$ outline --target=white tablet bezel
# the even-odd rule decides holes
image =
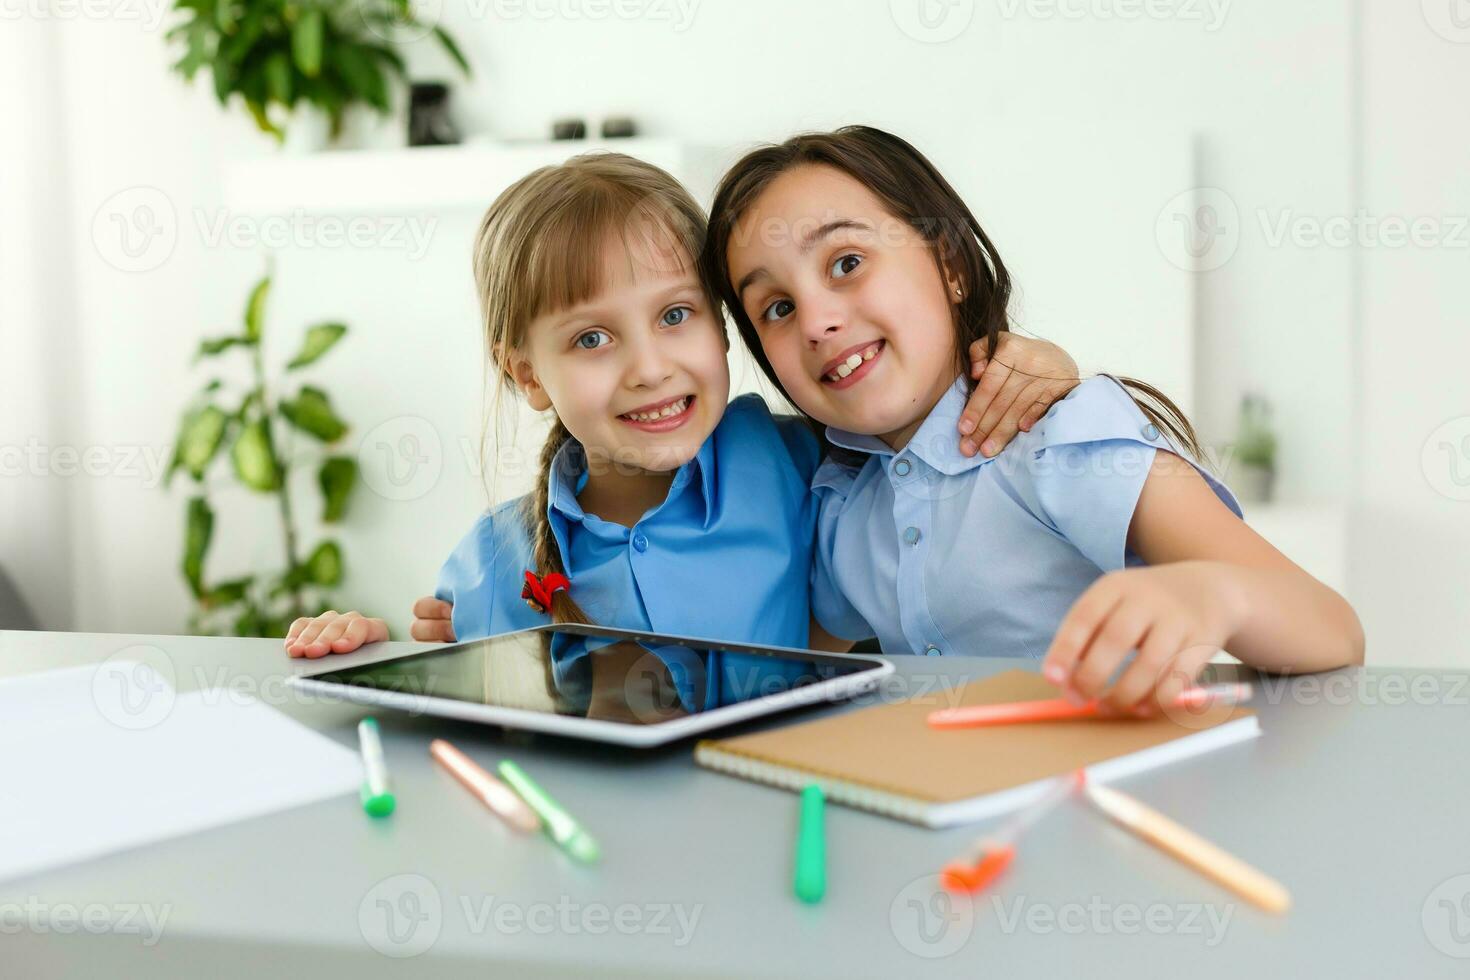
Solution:
[[[558,735],[630,747],[653,747],[729,725],[801,706],[851,697],[872,690],[881,679],[893,673],[894,664],[880,657],[863,654],[844,654],[603,627],[562,624],[540,626],[499,636],[504,637],[557,631],[703,649],[714,649],[762,655],[767,654],[819,663],[825,660],[857,661],[871,665],[869,669],[663,722],[639,725],[562,715],[322,681],[313,676],[366,665],[363,661],[346,664],[326,657],[287,679],[287,683],[309,693],[349,702]],[[445,653],[452,649],[483,642],[478,639],[436,649],[410,651],[397,656],[373,659],[368,663],[385,663],[404,658]]]

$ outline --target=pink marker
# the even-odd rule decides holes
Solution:
[[[970,706],[937,710],[927,715],[929,726],[939,729],[956,729],[1033,722],[1082,719],[1102,716],[1099,701],[1094,700],[1076,706],[1062,698],[1020,702]],[[1253,693],[1250,685],[1245,683],[1227,683],[1193,687],[1180,693],[1172,703],[1172,707],[1195,708],[1216,704],[1238,704],[1250,699]]]

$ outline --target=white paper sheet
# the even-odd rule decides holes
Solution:
[[[71,668],[0,680],[0,881],[355,791],[363,777],[359,754],[238,691],[220,690],[180,694],[149,664],[110,661],[99,667]]]

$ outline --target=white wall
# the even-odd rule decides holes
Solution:
[[[1278,402],[1284,496],[1310,500],[1346,497],[1357,441],[1351,423],[1351,255],[1345,251],[1273,243],[1266,229],[1283,214],[1340,214],[1351,210],[1351,38],[1348,0],[1290,4],[1239,0],[1222,8],[1180,3],[1166,19],[1048,16],[1044,5],[983,0],[940,8],[972,18],[955,38],[931,44],[904,32],[888,3],[702,0],[684,30],[668,21],[501,16],[512,7],[465,0],[443,16],[477,65],[476,80],[454,96],[464,128],[510,138],[540,137],[556,115],[635,114],[649,134],[725,146],[780,138],[795,130],[863,121],[900,131],[932,156],[987,224],[1020,281],[1022,324],[1077,351],[1085,369],[1126,369],[1148,356],[1118,322],[1158,315],[1132,243],[1153,235],[1169,199],[1195,185],[1222,189],[1238,214],[1217,239],[1225,264],[1201,274],[1181,272],[1173,245],[1156,246],[1157,273],[1193,292],[1200,329],[1194,413],[1208,437],[1228,438],[1240,390],[1264,389]],[[82,394],[77,438],[95,445],[167,447],[181,403],[195,382],[186,360],[198,337],[234,328],[245,289],[261,268],[259,251],[201,242],[191,215],[218,210],[224,161],[270,150],[238,110],[221,116],[204,86],[190,93],[171,73],[159,33],[119,21],[56,23],[62,83],[52,103],[64,119],[62,162],[70,173],[77,349],[66,359],[67,389]],[[445,441],[478,431],[477,376],[465,381],[474,343],[467,257],[459,290],[385,294],[389,276],[416,273],[402,255],[353,256],[341,251],[310,267],[282,265],[277,321],[284,346],[309,319],[338,315],[360,328],[348,343],[367,346],[386,302],[417,311],[389,323],[444,351],[448,381],[395,374],[391,359],[357,379],[345,375],[350,358],[323,367],[329,391],[360,384],[343,408],[372,422],[372,386],[423,391],[430,406],[459,412],[464,425]],[[164,632],[182,628],[188,604],[177,571],[183,504],[140,479],[116,476],[66,480],[77,497],[75,611],[52,608],[51,627]],[[405,603],[432,587],[432,571],[454,539],[440,530],[421,541],[402,513],[359,497],[366,509],[349,535],[351,567],[381,569],[367,590],[376,603]],[[122,272],[98,249],[91,218],[117,191],[155,187],[178,212],[180,236],[168,260],[143,272]],[[1101,176],[1194,140],[1200,148],[1198,167],[1143,207],[1135,189],[1115,197]],[[273,555],[275,531],[241,499],[214,557],[220,570]],[[1088,292],[1054,270],[1088,261],[1136,291],[1136,306],[1109,290],[1089,318]],[[481,502],[458,488],[437,505],[463,527]],[[443,71],[442,55],[424,46],[412,58],[427,75]],[[436,232],[435,248],[448,247],[468,229],[451,219]],[[1130,248],[1096,247],[1098,225]]]
[[[1470,666],[1470,409],[1470,228],[1470,129],[1465,120],[1465,94],[1470,91],[1470,24],[1457,28],[1449,17],[1453,4],[1407,4],[1368,0],[1363,24],[1365,113],[1364,210],[1385,229],[1392,219],[1424,222],[1420,246],[1386,235],[1369,235],[1360,251],[1363,273],[1362,368],[1354,386],[1363,425],[1350,443],[1363,486],[1352,539],[1354,588],[1376,662]]]

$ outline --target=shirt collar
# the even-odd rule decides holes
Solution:
[[[974,457],[968,457],[959,452],[958,421],[970,397],[967,379],[961,374],[942,396],[902,451],[897,452],[877,436],[854,433],[829,425],[826,430],[827,437],[834,445],[875,456],[887,470],[898,456],[908,455],[917,458],[945,475],[958,475],[991,460],[977,453]]]
[[[585,486],[587,478],[586,455],[578,441],[569,438],[558,451],[553,461],[549,478],[547,515],[562,547],[564,561],[566,556],[565,531],[568,522],[582,522],[587,516],[576,496]],[[711,433],[694,458],[680,467],[675,473],[667,499],[671,499],[687,485],[693,485],[702,497],[701,515],[704,529],[708,529],[713,516],[716,472],[714,446],[715,435]],[[693,480],[697,472],[699,480]]]

